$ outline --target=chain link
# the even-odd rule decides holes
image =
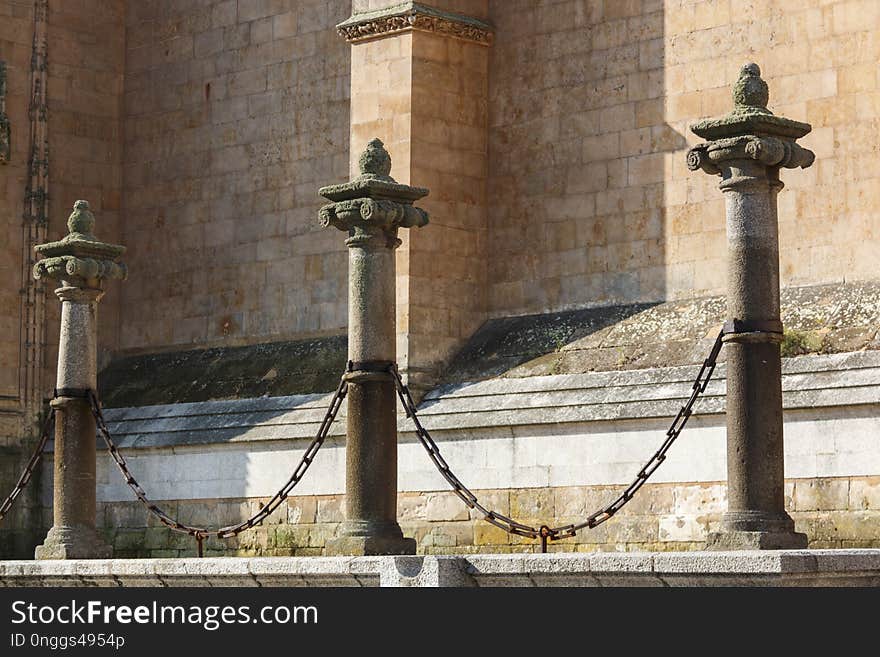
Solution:
[[[419,440],[440,473],[452,488],[453,492],[471,509],[476,509],[486,521],[510,534],[540,539],[542,551],[546,551],[546,541],[573,537],[581,530],[594,528],[610,519],[628,503],[664,461],[669,450],[679,436],[691,416],[694,403],[706,389],[716,366],[718,357],[722,348],[724,329],[718,335],[693,384],[690,396],[674,418],[661,446],[639,471],[631,484],[612,502],[591,514],[582,522],[554,527],[543,525],[536,527],[518,522],[482,505],[477,498],[458,478],[451,470],[428,431],[423,427],[417,415],[415,404],[395,365],[390,366],[394,375],[398,395],[408,418],[412,420]]]
[[[89,391],[89,398],[98,429],[102,436],[114,461],[125,479],[126,483],[146,509],[164,525],[177,532],[192,535],[197,542],[198,554],[202,556],[204,539],[213,536],[222,539],[231,538],[260,524],[286,500],[292,490],[304,476],[324,442],[347,393],[347,384],[344,377],[342,377],[315,437],[309,445],[290,478],[274,496],[256,513],[247,519],[236,524],[213,529],[185,524],[171,517],[155,503],[149,500],[144,490],[132,474],[125,460],[114,441],[105,421],[100,403],[94,391]]]
[[[54,409],[51,407],[43,423],[40,438],[26,466],[12,491],[0,505],[0,522],[6,516],[18,497],[29,482],[37,466],[41,460],[44,449],[50,437],[55,417]]]

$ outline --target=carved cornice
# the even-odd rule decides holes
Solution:
[[[372,12],[356,13],[345,21],[337,25],[337,32],[348,42],[355,43],[413,30],[439,34],[487,46],[492,44],[494,36],[493,27],[489,24],[471,17],[441,10],[415,2],[405,2]]]

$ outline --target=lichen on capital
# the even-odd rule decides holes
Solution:
[[[95,218],[93,213],[91,212],[89,203],[85,200],[77,200],[74,205],[74,208],[67,221],[68,233],[94,237],[92,236],[95,224]]]
[[[720,140],[752,136],[782,139],[788,141],[794,141],[808,134],[812,130],[809,124],[775,115],[766,107],[769,101],[769,87],[761,77],[761,70],[756,63],[748,63],[741,67],[739,75],[733,86],[732,94],[734,105],[733,109],[723,116],[703,119],[692,124],[690,128],[693,133],[713,143]]]
[[[127,268],[118,260],[125,251],[125,246],[100,241],[94,235],[95,218],[87,201],[77,200],[67,222],[69,233],[59,241],[36,245],[33,249],[43,258],[34,264],[33,276],[38,279],[45,278],[59,279],[76,286],[97,285],[104,280],[124,280],[127,276]]]
[[[428,224],[428,213],[422,209],[414,207],[413,203],[430,193],[427,189],[398,183],[389,175],[391,170],[391,157],[380,138],[373,138],[358,159],[360,175],[350,182],[322,187],[318,192],[325,198],[332,202],[319,210],[319,222],[324,227],[333,226],[340,230],[350,233],[349,246],[362,244],[372,236],[382,234],[386,244],[394,248],[400,244],[397,234],[397,229],[420,227]]]
[[[367,145],[364,151],[360,156],[358,162],[361,176],[365,176],[375,177],[383,179],[390,179],[390,174],[392,166],[391,158],[389,152],[385,149],[384,144],[379,138],[374,138]]]
[[[760,67],[755,63],[748,63],[741,68],[739,76],[733,88],[733,99],[736,108],[765,113],[771,113],[767,108],[769,101],[769,88],[767,84],[761,77]]]

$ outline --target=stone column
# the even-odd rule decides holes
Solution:
[[[397,236],[398,228],[424,226],[428,221],[427,213],[413,206],[414,201],[427,195],[428,190],[400,184],[390,177],[391,159],[380,140],[374,138],[359,159],[360,175],[353,182],[321,188],[320,194],[332,202],[320,210],[320,221],[325,227],[331,225],[348,233],[349,260],[348,413],[346,460],[346,517],[341,536],[328,542],[327,554],[339,555],[415,554],[415,540],[404,538],[396,519],[397,467],[396,395],[393,378],[387,369],[396,360],[395,315],[395,250],[401,243]]]
[[[707,141],[688,151],[688,168],[722,176],[720,187],[725,196],[728,249],[728,334],[724,337],[727,360],[727,433],[728,511],[724,514],[720,532],[709,535],[709,549],[778,549],[807,547],[807,535],[794,532],[794,524],[784,507],[784,459],[780,345],[783,327],[780,318],[777,195],[783,184],[779,179],[780,168],[810,167],[815,155],[794,142],[810,132],[811,125],[775,116],[767,108],[769,92],[756,64],[744,65],[734,88],[735,109],[725,117],[698,122],[690,130]]]
[[[86,201],[77,201],[68,221],[69,234],[60,241],[36,246],[35,251],[44,257],[34,267],[34,277],[60,280],[61,286],[55,291],[62,303],[60,339],[57,373],[56,396],[52,403],[56,415],[54,461],[54,522],[43,544],[36,548],[36,559],[110,558],[112,550],[96,532],[96,425],[86,391],[97,389],[97,305],[103,294],[103,281],[113,279],[125,279],[126,267],[117,262],[125,247],[99,242],[92,233],[95,220]]]

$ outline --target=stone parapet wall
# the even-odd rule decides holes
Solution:
[[[61,586],[204,587],[218,586],[269,587],[379,587],[622,586],[877,586],[880,582],[880,550],[782,550],[775,551],[603,554],[556,553],[540,555],[405,556],[362,556],[358,557],[153,559],[135,560],[9,561],[0,563],[0,586],[57,587]]]
[[[579,533],[577,537],[550,544],[549,549],[557,552],[702,550],[708,532],[716,530],[726,504],[725,483],[703,483],[647,484],[624,510],[598,528]],[[786,481],[786,506],[800,531],[808,534],[811,548],[880,548],[880,476],[797,479]],[[536,540],[511,536],[482,520],[449,491],[405,492],[398,496],[400,522],[405,535],[416,538],[418,554],[453,554],[531,552],[539,550]],[[342,495],[290,497],[263,525],[229,540],[208,539],[205,549],[208,556],[320,556],[327,540],[336,535],[343,520],[344,504]],[[576,521],[611,501],[621,491],[619,486],[582,486],[574,487],[501,489],[474,491],[492,509],[528,523],[556,525]],[[118,558],[161,558],[194,556],[196,543],[190,536],[170,531],[148,515],[138,502],[99,503],[98,523]],[[172,515],[192,524],[234,524],[255,513],[268,498],[234,498],[219,500],[171,500],[160,503]]]

